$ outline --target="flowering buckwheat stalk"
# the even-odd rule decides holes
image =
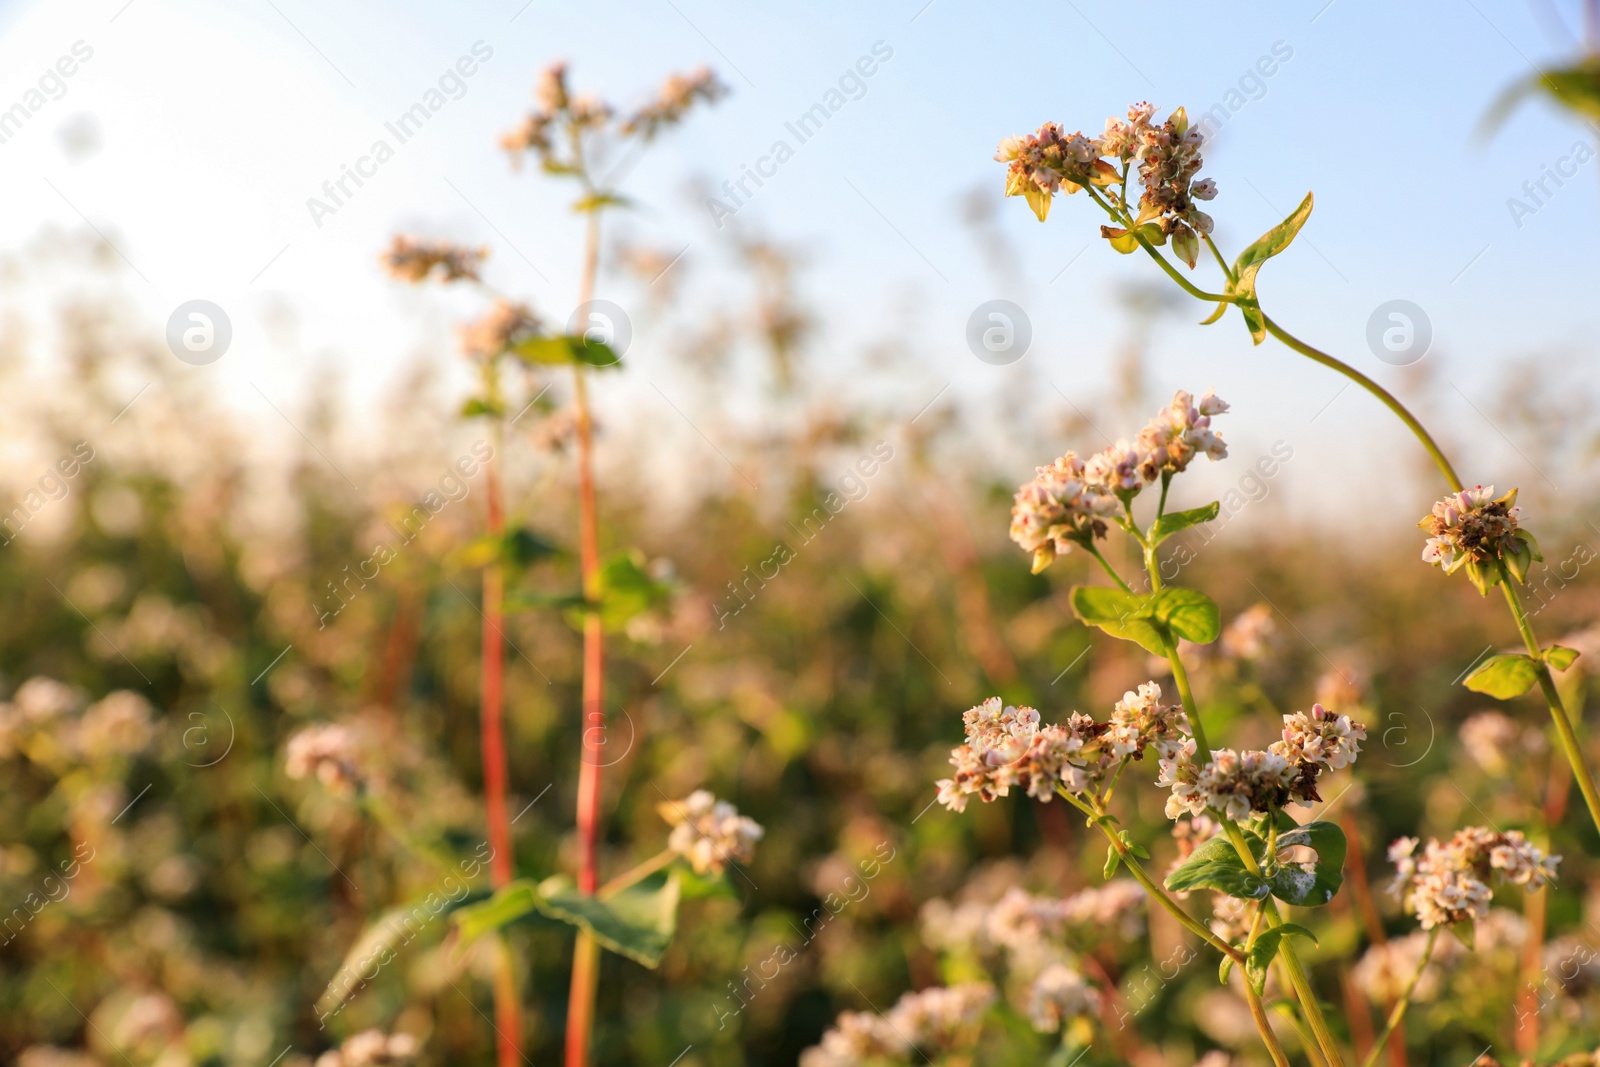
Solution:
[[[1473,826],[1457,832],[1447,843],[1430,840],[1419,857],[1416,853],[1418,838],[1402,837],[1392,843],[1387,855],[1398,871],[1390,891],[1402,896],[1406,906],[1415,912],[1423,930],[1486,918],[1492,894],[1489,882],[1497,873],[1503,881],[1535,890],[1554,880],[1560,856],[1547,856],[1517,831],[1499,832]]]
[[[300,780],[314,775],[332,793],[342,796],[352,795],[361,781],[355,738],[349,728],[334,724],[320,724],[305,728],[291,737],[286,748],[286,774],[290,779]]]
[[[437,274],[440,281],[451,282],[462,280],[478,281],[481,266],[488,254],[488,249],[470,249],[447,242],[420,240],[403,235],[397,235],[381,259],[389,274],[399,280],[414,283],[421,282]]]
[[[1059,787],[1075,795],[1094,795],[1111,780],[1127,758],[1140,759],[1150,746],[1163,758],[1180,751],[1190,728],[1181,707],[1160,703],[1161,687],[1151,681],[1125,694],[1115,707],[1111,721],[1102,723],[1075,711],[1065,725],[1039,726],[1039,713],[1031,708],[1006,706],[995,696],[964,713],[967,742],[953,750],[949,761],[957,769],[953,777],[937,781],[939,801],[951,810],[964,811],[969,797],[975,794],[986,802],[1008,795],[1014,787],[1042,801],[1049,801]]]
[[[1196,180],[1204,161],[1200,153],[1203,137],[1198,129],[1190,127],[1184,108],[1177,109],[1160,125],[1153,123],[1154,106],[1141,102],[1129,108],[1126,121],[1110,117],[1101,138],[1086,138],[1082,133],[1064,134],[1060,125],[1048,121],[1033,135],[1007,137],[1000,142],[995,160],[1008,163],[1006,196],[1024,195],[1041,221],[1047,216],[1051,200],[1057,190],[1073,193],[1086,186],[1104,187],[1120,203],[1122,195],[1110,187],[1126,187],[1127,174],[1134,168],[1143,189],[1134,223],[1146,240],[1159,245],[1171,238],[1174,250],[1193,268],[1198,258],[1199,234],[1210,234],[1214,221],[1195,202],[1216,196],[1216,184],[1210,179]],[[1102,235],[1112,240],[1120,251],[1130,251],[1137,245],[1128,229],[1102,226]]]
[[[1495,487],[1478,485],[1452,494],[1434,504],[1430,514],[1418,522],[1418,526],[1429,534],[1422,555],[1423,560],[1451,574],[1468,565],[1496,570],[1503,566],[1520,580],[1524,580],[1527,568],[1532,561],[1542,558],[1531,535],[1518,526],[1517,489],[1497,498],[1493,496]]]
[[[1200,767],[1196,762],[1196,744],[1189,739],[1161,759],[1158,785],[1171,788],[1166,808],[1168,817],[1176,819],[1185,814],[1201,816],[1210,808],[1237,822],[1255,812],[1268,812],[1292,801],[1308,805],[1321,799],[1315,788],[1320,771],[1341,769],[1354,761],[1366,736],[1365,727],[1345,715],[1333,713],[1316,704],[1309,713],[1297,712],[1283,717],[1282,739],[1265,750],[1238,752],[1232,749],[1212,750],[1210,761]]]
[[[708,790],[695,790],[685,799],[657,804],[658,813],[673,828],[667,847],[687,859],[697,873],[720,874],[729,862],[749,863],[754,858],[754,845],[764,834],[764,829],[752,819],[741,815],[731,803],[718,800]]]
[[[1179,389],[1170,404],[1155,415],[1132,442],[1124,439],[1083,461],[1071,450],[1048,466],[1036,468],[1036,476],[1017,490],[1012,510],[1011,539],[1033,556],[1033,573],[1038,573],[1075,544],[1091,549],[1095,539],[1106,537],[1106,517],[1117,515],[1122,501],[1131,501],[1143,488],[1185,470],[1193,459],[1202,453],[1214,461],[1227,457],[1227,445],[1211,427],[1211,417],[1229,411],[1229,405],[1209,390],[1197,400],[1188,392]]]

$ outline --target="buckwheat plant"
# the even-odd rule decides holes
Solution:
[[[1212,461],[1227,458],[1227,445],[1212,423],[1230,407],[1210,390],[1198,398],[1182,390],[1137,433],[1084,460],[1069,451],[1015,493],[1010,536],[1031,558],[1035,574],[1075,548],[1093,557],[1116,587],[1075,587],[1070,598],[1079,619],[1168,661],[1179,700],[1169,704],[1155,680],[1126,693],[1104,722],[1075,711],[1065,723],[1044,725],[1035,709],[1007,707],[996,697],[964,714],[966,742],[952,752],[953,776],[938,783],[938,799],[952,810],[963,811],[972,795],[988,802],[1017,791],[1045,802],[1059,796],[1079,810],[1109,841],[1105,877],[1125,864],[1139,885],[1187,929],[1223,955],[1223,976],[1236,963],[1246,972],[1243,988],[1255,1025],[1277,1064],[1288,1063],[1261,1002],[1269,968],[1278,964],[1299,999],[1299,1023],[1332,1065],[1344,1062],[1290,939],[1311,932],[1282,920],[1276,901],[1302,907],[1326,906],[1341,884],[1346,841],[1338,825],[1326,822],[1298,823],[1286,809],[1318,802],[1321,776],[1349,767],[1359,754],[1366,727],[1315,703],[1309,711],[1283,715],[1279,739],[1260,751],[1212,747],[1208,742],[1177,643],[1210,644],[1221,636],[1219,607],[1202,592],[1163,584],[1157,551],[1165,538],[1218,516],[1219,503],[1173,512],[1166,507],[1173,482],[1202,454]],[[1160,886],[1142,866],[1149,853],[1115,824],[1111,801],[1128,768],[1152,755],[1155,784],[1167,790],[1166,815],[1173,820],[1204,820],[1221,832],[1203,840]],[[1188,914],[1173,894],[1211,889],[1245,910],[1240,937],[1224,937]],[[1135,592],[1099,547],[1114,527],[1140,548],[1150,592]],[[1175,225],[1206,225],[1169,186],[1159,199]],[[1139,523],[1134,505],[1148,494],[1157,498],[1149,525]],[[1089,185],[1097,173],[1082,161],[1072,173]],[[1052,133],[1051,148],[1068,145],[1068,158],[1078,158],[1072,141]],[[1025,145],[1011,154],[1029,160],[1035,147]]]
[[[1311,194],[1284,220],[1248,246],[1230,263],[1213,239],[1214,218],[1199,206],[1218,196],[1217,183],[1201,176],[1203,136],[1180,107],[1159,123],[1152,105],[1139,102],[1128,109],[1126,119],[1109,118],[1100,136],[1085,136],[1048,121],[1033,134],[1001,140],[995,159],[1007,164],[1005,195],[1023,197],[1042,223],[1056,195],[1082,192],[1110,219],[1100,232],[1114,250],[1125,255],[1141,250],[1186,293],[1216,307],[1202,325],[1218,322],[1230,308],[1237,308],[1255,345],[1270,336],[1300,354],[1347,377],[1383,403],[1423,445],[1451,492],[1422,523],[1431,535],[1423,558],[1450,573],[1462,569],[1484,597],[1499,585],[1526,651],[1493,656],[1464,679],[1467,688],[1508,700],[1538,686],[1596,828],[1600,828],[1600,795],[1550,671],[1567,668],[1578,653],[1558,645],[1541,645],[1529,621],[1515,585],[1526,582],[1530,564],[1541,559],[1535,538],[1516,524],[1513,492],[1499,499],[1482,487],[1467,488],[1434,438],[1398,398],[1353,367],[1291,334],[1265,313],[1256,280],[1265,262],[1287,249],[1313,210]],[[1061,505],[1077,525],[1056,539],[1069,543],[1101,519],[1102,494],[1064,498]],[[1167,253],[1193,272],[1202,258],[1202,244],[1215,265],[1220,292],[1204,288],[1189,279]],[[1071,462],[1053,476],[1064,485],[1073,481]]]
[[[506,802],[506,761],[502,731],[504,620],[508,607],[507,578],[518,578],[528,563],[552,554],[554,549],[526,527],[508,527],[500,482],[492,461],[486,465],[487,504],[484,536],[462,558],[483,568],[482,736],[487,817],[497,895],[484,907],[492,922],[469,914],[462,927],[483,933],[538,908],[578,927],[567,1024],[567,1067],[589,1063],[600,948],[621,951],[654,967],[666,945],[649,923],[638,930],[640,907],[669,930],[677,899],[677,875],[654,877],[668,860],[602,885],[599,868],[606,634],[668,599],[670,586],[644,569],[638,552],[601,557],[589,375],[621,364],[609,330],[591,328],[591,307],[600,265],[602,213],[628,205],[612,183],[639,150],[681,120],[698,104],[718,100],[726,90],[708,69],[669,77],[653,99],[627,114],[594,96],[571,91],[564,62],[542,71],[535,85],[536,107],[500,142],[516,166],[531,156],[546,176],[572,181],[579,193],[571,208],[586,219],[577,297],[578,326],[549,330],[527,303],[507,297],[484,282],[481,268],[487,252],[399,236],[383,258],[392,276],[412,284],[432,280],[476,286],[492,301],[485,315],[461,331],[461,347],[480,375],[478,393],[467,402],[462,417],[488,419],[498,454],[507,431],[546,395],[537,374],[568,367],[572,375],[571,427],[576,446],[580,590],[563,595],[512,592],[508,608],[564,608],[583,634],[582,718],[584,743],[578,782],[577,817],[579,864],[574,885],[514,880]],[[720,873],[727,857],[743,857],[760,830],[747,820],[729,829],[720,810],[675,818],[674,847],[662,855],[688,858],[693,874]],[[520,1010],[510,966],[502,966],[496,984],[496,1026],[501,1067],[520,1062]],[[621,916],[609,899],[647,891],[659,895],[654,904],[628,900],[633,917]],[[707,837],[695,851],[685,844],[685,833]],[[684,804],[699,806],[698,793]]]

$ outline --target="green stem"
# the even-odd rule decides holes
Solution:
[[[1115,570],[1104,557],[1095,545],[1090,543],[1085,546],[1087,551],[1095,558],[1106,572],[1124,592],[1132,594],[1132,589],[1128,584]]]
[[[1177,651],[1176,645],[1169,639],[1165,639],[1164,644],[1167,658],[1173,672],[1174,681],[1197,747],[1199,757],[1203,764],[1209,757],[1210,750],[1201,719],[1197,702],[1195,700],[1185,668]]]
[[[664,849],[659,853],[624,873],[612,879],[598,889],[596,893],[597,898],[603,900],[612,898],[622,891],[667,866],[676,858],[677,853],[670,849]]]
[[[1242,965],[1244,954],[1219,938],[1206,926],[1189,914],[1158,885],[1144,870],[1129,848],[1109,826],[1099,820],[1101,814],[1058,784],[1057,793],[1082,812],[1093,825],[1097,826],[1140,885],[1186,929],[1198,936],[1220,952]]]
[[[1451,463],[1433,438],[1404,404],[1376,382],[1342,361],[1300,340],[1280,327],[1268,316],[1263,313],[1263,322],[1268,332],[1286,346],[1322,365],[1334,370],[1362,387],[1386,406],[1403,422],[1425,448],[1452,490],[1459,491],[1463,486]]]
[[[1342,1056],[1324,1017],[1307,975],[1290,938],[1281,938],[1277,957],[1282,961],[1301,1006],[1302,1012],[1322,1052],[1332,1067],[1345,1067]],[[1239,827],[1223,813],[1214,809],[1214,813],[1247,869],[1252,873],[1260,875],[1260,868]],[[1274,927],[1283,924],[1275,903],[1270,897],[1263,900],[1263,909],[1269,923]]]
[[[1582,754],[1580,743],[1547,665],[1542,657],[1542,651],[1510,576],[1504,575],[1500,584],[1530,657],[1534,660],[1537,678],[1548,707],[1559,739],[1596,827],[1600,829],[1600,794]]]
[[[1415,972],[1410,979],[1401,997],[1392,1009],[1384,1030],[1376,1041],[1361,1067],[1374,1067],[1380,1055],[1403,1020],[1414,992],[1433,952],[1440,928],[1436,926],[1430,930],[1421,959]]]

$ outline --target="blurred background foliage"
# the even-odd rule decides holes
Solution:
[[[490,1063],[490,940],[460,951],[442,918],[426,926],[337,1013],[319,1022],[316,1003],[361,932],[387,910],[435,891],[444,873],[347,798],[285,773],[285,742],[308,724],[341,722],[359,737],[364,775],[398,824],[465,861],[480,847],[477,577],[463,553],[482,527],[480,488],[449,473],[486,435],[440,381],[444,354],[425,354],[400,389],[367,411],[347,409],[333,380],[280,409],[305,447],[280,454],[172,358],[118,297],[118,268],[92,236],[56,234],[15,257],[5,269],[64,272],[74,283],[0,323],[14,524],[0,553],[0,755],[0,902],[12,911],[0,950],[0,1058],[27,1064],[303,1064],[369,1026],[416,1036],[426,1063]],[[1006,535],[1010,493],[1028,469],[997,469],[968,442],[998,432],[1038,462],[1101,443],[1096,425],[1135,425],[1186,382],[1153,381],[1143,346],[1168,307],[1154,292],[1128,291],[1115,391],[1047,407],[1049,419],[1005,421],[948,393],[926,408],[854,402],[808,372],[820,325],[796,251],[746,231],[728,246],[751,284],[708,323],[658,322],[644,344],[697,377],[694,427],[719,446],[694,452],[681,485],[662,485],[636,460],[657,430],[602,411],[600,446],[604,550],[640,546],[651,575],[673,575],[676,592],[613,639],[604,867],[616,873],[659,850],[667,832],[655,805],[706,786],[767,827],[753,863],[727,876],[734,893],[690,901],[659,971],[607,954],[600,986],[599,1064],[792,1064],[843,1009],[886,1008],[907,990],[970,977],[982,963],[944,950],[951,903],[994,901],[1008,885],[1061,897],[1099,884],[1104,850],[1063,804],[978,804],[959,818],[930,803],[965,709],[993,692],[1059,719],[1075,707],[1102,716],[1124,690],[1158,673],[1142,654],[1082,628],[1065,602],[1068,585],[1096,579],[1080,554],[1036,578]],[[1239,488],[1271,520],[1179,538],[1184,582],[1212,593],[1232,629],[1195,672],[1213,731],[1242,746],[1274,735],[1278,714],[1324,699],[1368,722],[1360,773],[1330,782],[1324,807],[1353,840],[1346,892],[1312,920],[1322,942],[1306,956],[1357,1047],[1387,1010],[1373,944],[1416,928],[1383,890],[1387,841],[1479,824],[1524,828],[1565,855],[1558,887],[1535,896],[1505,894],[1474,955],[1455,955],[1413,1012],[1411,1062],[1461,1065],[1489,1044],[1505,1059],[1595,1047],[1593,838],[1544,739],[1544,711],[1528,698],[1496,710],[1455,683],[1481,652],[1513,641],[1499,610],[1418,561],[1421,538],[1404,523],[1374,523],[1362,499],[1305,495],[1286,509],[1277,486],[1301,476],[1292,462]],[[580,639],[558,610],[528,610],[510,619],[507,699],[517,873],[534,877],[574,868],[573,802],[580,747]],[[1082,1063],[1190,1064],[1214,1047],[1261,1059],[1241,1001],[1220,990],[1207,955],[1171,969],[1181,932],[1157,913],[1145,937],[1113,932],[1078,947],[1108,993],[1103,1033]],[[576,587],[568,379],[552,373],[549,392],[502,446],[512,521],[563,551],[533,557],[511,588],[550,595]],[[1564,493],[1564,511],[1529,516],[1548,558],[1534,576],[1539,629],[1587,655],[1563,680],[1571,699],[1592,703],[1583,665],[1599,654],[1593,487]],[[1543,435],[1539,458],[1593,454],[1599,407],[1532,365],[1509,370],[1500,424]],[[572,941],[564,926],[527,924],[509,933],[526,1005],[528,1062],[558,1059]],[[1055,1046],[1009,1007],[978,1048],[976,1063],[1041,1064]],[[1177,856],[1156,790],[1126,790],[1120,814],[1162,870]],[[647,308],[666,253],[619,246],[613,285]],[[915,368],[915,355],[889,345],[859,355],[866,373],[892,378]],[[52,356],[45,386],[19,353],[42,337]],[[399,545],[375,578],[349,583],[382,544]],[[1404,454],[1381,476],[1392,485],[1420,465]],[[764,383],[756,397],[726,387],[736,373]],[[674,284],[692,284],[693,258],[675,268]]]

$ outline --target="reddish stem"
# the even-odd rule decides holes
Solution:
[[[504,577],[498,564],[490,563],[483,574],[481,710],[482,757],[488,839],[492,851],[491,880],[495,887],[503,886],[513,878],[512,851],[507,806],[507,767],[503,731],[504,639],[502,630]],[[521,1016],[515,984],[508,957],[504,955],[494,984],[498,1063],[502,1067],[515,1067],[520,1061]],[[491,538],[500,536],[504,527],[500,485],[493,457],[484,466],[487,504],[486,527]]]

